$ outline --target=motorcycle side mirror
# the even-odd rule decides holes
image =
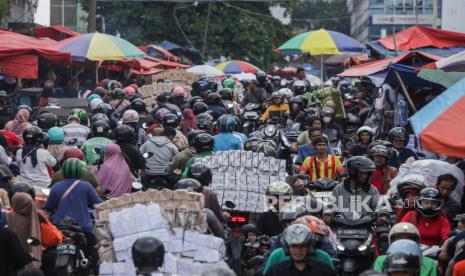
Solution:
[[[101,149],[99,148],[93,148],[92,151],[96,154],[100,154],[101,153]]]
[[[264,256],[258,255],[253,257],[247,261],[247,265],[253,267],[260,266],[264,261]]]
[[[27,244],[31,245],[32,246],[39,246],[41,244],[40,240],[37,240],[39,239],[33,237],[29,237],[28,239],[27,237]]]
[[[139,182],[132,182],[132,188],[135,190],[141,190],[143,187],[143,185]]]
[[[74,138],[70,139],[69,143],[67,144],[72,145],[73,145],[77,143],[77,138]]]
[[[225,205],[228,209],[234,209],[236,206],[233,202],[229,201],[227,201],[226,200]]]
[[[146,130],[147,128],[148,130],[148,126],[146,122],[142,123],[142,128]]]
[[[152,152],[147,152],[143,154],[143,158],[147,159],[154,155]]]

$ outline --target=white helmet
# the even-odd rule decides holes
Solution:
[[[359,128],[356,133],[357,137],[358,137],[361,133],[366,132],[372,136],[373,138],[374,134],[374,130],[371,127],[367,126],[363,126]]]
[[[287,99],[291,98],[293,95],[293,93],[291,89],[287,88],[282,88],[279,90],[277,91],[279,92]]]

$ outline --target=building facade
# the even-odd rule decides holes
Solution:
[[[76,0],[50,0],[50,25],[59,25],[67,28],[77,32],[85,33],[87,30],[87,13],[83,11],[80,3]]]

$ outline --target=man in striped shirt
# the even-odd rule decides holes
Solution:
[[[304,173],[308,175],[310,181],[314,181],[321,178],[332,179],[334,180],[344,169],[338,157],[334,155],[330,155],[327,153],[328,149],[328,138],[324,136],[317,136],[312,139],[312,143],[316,151],[316,155],[307,157],[304,161],[300,169],[300,173]]]

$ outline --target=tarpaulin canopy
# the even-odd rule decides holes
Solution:
[[[465,79],[462,79],[433,100],[410,118],[411,125],[415,133],[419,136],[422,146],[427,150],[432,152],[464,158],[465,156],[465,128],[463,128],[463,117],[465,113]]]
[[[406,54],[411,51],[390,50],[386,48],[381,44],[377,41],[373,41],[366,43],[367,48],[370,52],[370,56],[375,57],[379,59],[401,55]],[[465,47],[458,46],[456,47],[445,48],[425,47],[416,50],[423,52],[424,53],[444,57],[448,57],[457,53],[465,50]]]
[[[452,72],[450,71],[461,72],[465,72],[465,51],[463,51],[458,53],[430,64],[424,66],[421,68],[428,69],[440,69],[446,72]]]
[[[436,29],[429,27],[416,25],[401,31],[395,34],[395,41],[392,35],[386,37],[378,40],[385,48],[392,50],[396,49],[403,51],[422,48],[425,47],[446,48],[458,46],[465,46],[465,34],[463,33],[454,32]]]
[[[77,36],[80,34],[64,27],[58,25],[54,25],[54,26],[47,27],[35,28],[32,30],[37,37],[47,37],[52,39],[58,41],[71,37]]]
[[[5,75],[16,78],[37,79],[38,77],[38,56],[34,55],[19,55],[21,56],[4,57],[0,59],[0,72]]]
[[[183,47],[170,41],[166,40],[162,41],[158,46],[159,46],[169,51],[175,49],[182,49]]]
[[[67,64],[71,63],[71,57],[70,53],[63,52],[49,48],[50,45],[54,43],[53,41],[49,40],[43,40],[23,35],[17,33],[0,30],[0,41],[4,42],[0,44],[0,58],[16,56],[27,54],[35,54],[40,56],[52,62],[58,63]]]
[[[436,56],[420,52],[414,51],[400,56],[389,58],[355,66],[339,74],[339,76],[346,77],[353,77],[368,76],[373,74],[378,73],[387,69],[389,64],[399,63],[406,65],[412,65],[421,62],[430,62],[438,60],[442,58]]]
[[[427,87],[435,87],[439,85],[435,82],[431,82],[425,79],[418,77],[416,69],[422,64],[420,63],[411,66],[400,64],[391,64],[387,67],[390,69],[385,78],[384,82],[389,84],[393,86],[399,83],[396,74],[392,71],[396,71],[406,86]]]
[[[421,78],[427,80],[431,82],[437,83],[447,88],[451,87],[453,85],[459,81],[465,78],[465,72],[446,72],[442,70],[438,69],[437,70],[429,69],[421,69],[417,75]]]
[[[181,58],[171,53],[166,49],[157,45],[149,44],[150,45],[139,46],[139,48],[150,56],[157,58],[159,56],[153,55],[156,53],[160,53],[162,58],[167,60],[177,62],[181,61]]]

